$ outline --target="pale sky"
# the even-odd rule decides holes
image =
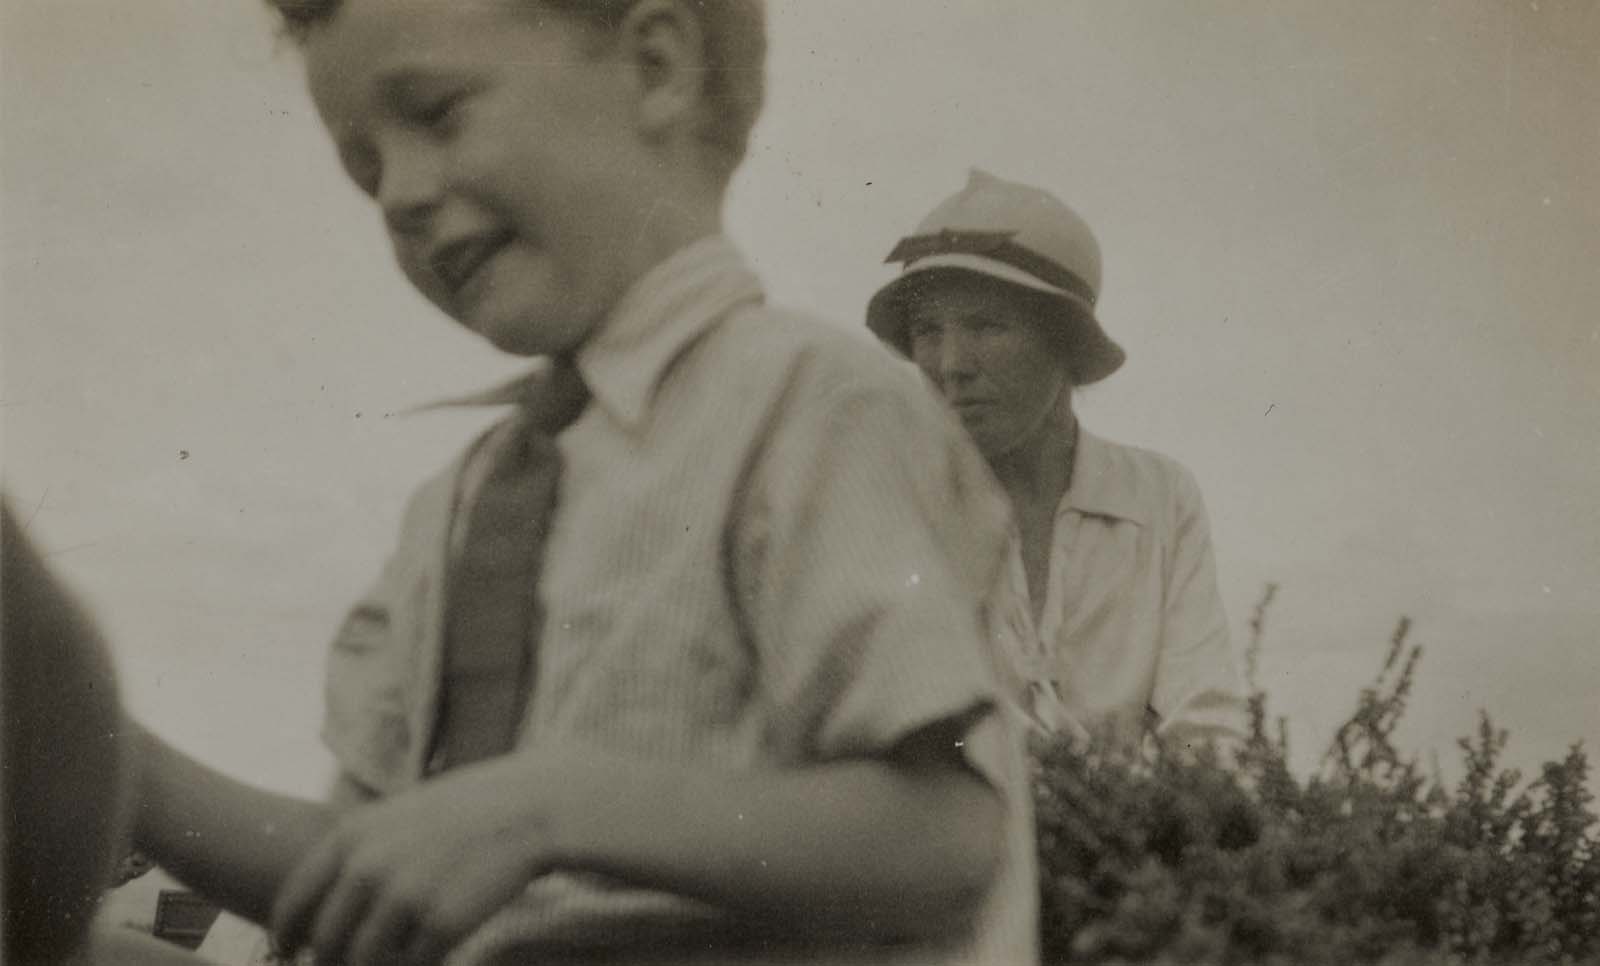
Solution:
[[[1168,452],[1194,469],[1209,501],[1225,597],[1239,635],[1263,584],[1280,582],[1261,672],[1303,755],[1313,758],[1379,662],[1393,621],[1408,613],[1426,650],[1406,738],[1413,751],[1452,750],[1483,706],[1511,731],[1519,764],[1560,755],[1571,741],[1600,738],[1600,92],[1600,7],[1587,0],[1323,3],[1318,0],[775,0],[768,107],[734,191],[728,221],[780,300],[859,330],[863,303],[891,274],[882,255],[975,165],[1052,189],[1096,226],[1107,261],[1101,320],[1131,355],[1124,370],[1080,399],[1085,424],[1107,436]],[[467,440],[481,416],[391,414],[506,374],[510,366],[413,296],[391,264],[375,213],[343,180],[302,88],[298,62],[255,4],[196,0],[18,0],[0,7],[5,490],[112,636],[130,706],[179,745],[234,774],[280,790],[316,791],[330,767],[316,740],[324,643],[389,549],[408,490]]]

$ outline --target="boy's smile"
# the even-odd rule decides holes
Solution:
[[[350,177],[381,207],[398,262],[411,282],[443,311],[504,350],[519,354],[555,353],[578,347],[640,271],[641,223],[649,205],[639,203],[643,143],[635,127],[627,60],[607,54],[584,29],[528,0],[462,3],[457,0],[347,0],[336,16],[309,36],[305,51],[310,90]]]
[[[460,310],[469,309],[494,283],[490,280],[498,257],[518,237],[514,231],[503,229],[482,233],[476,233],[445,242],[435,247],[426,260],[433,273],[445,286],[453,306]]]

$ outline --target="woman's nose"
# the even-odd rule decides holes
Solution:
[[[940,341],[939,351],[940,375],[944,380],[959,379],[970,376],[973,371],[973,356],[969,339],[956,328],[944,334]]]

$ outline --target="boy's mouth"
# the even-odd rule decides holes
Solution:
[[[456,240],[441,246],[432,253],[428,260],[437,277],[444,283],[452,296],[457,295],[469,284],[483,266],[511,240],[512,231],[498,231],[487,234],[476,235]]]

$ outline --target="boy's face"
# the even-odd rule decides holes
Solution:
[[[525,355],[569,351],[580,345],[631,280],[628,240],[646,206],[629,195],[640,160],[640,140],[629,108],[632,89],[624,61],[591,50],[579,28],[526,0],[347,0],[332,20],[312,31],[305,48],[309,88],[348,173],[381,207],[397,258],[411,282],[443,311],[505,351]]]

